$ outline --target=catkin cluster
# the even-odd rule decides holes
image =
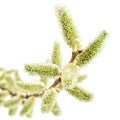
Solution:
[[[64,39],[67,44],[72,50],[72,54],[70,62],[63,66],[62,67],[62,63],[60,47],[59,42],[55,41],[49,62],[42,63],[26,64],[24,66],[25,71],[30,75],[33,76],[38,76],[39,80],[39,82],[35,83],[28,83],[21,79],[19,75],[17,70],[11,69],[13,70],[7,70],[0,68],[0,105],[2,105],[8,109],[9,113],[11,116],[16,114],[18,110],[18,107],[21,106],[21,111],[20,109],[19,113],[21,116],[32,117],[33,112],[36,101],[35,103],[36,98],[40,98],[42,101],[40,108],[42,113],[52,113],[56,116],[60,115],[61,113],[61,109],[58,102],[57,101],[57,97],[61,90],[65,91],[72,96],[80,101],[87,102],[91,101],[93,97],[93,94],[85,89],[81,87],[79,83],[83,81],[86,77],[86,75],[81,75],[79,70],[82,70],[82,67],[86,65],[91,62],[91,61],[100,51],[104,43],[107,36],[107,32],[106,31],[102,31],[89,45],[89,46],[84,49],[82,48],[81,44],[78,31],[73,22],[72,18],[70,14],[66,8],[61,6],[57,6],[56,9],[56,15],[61,28]],[[48,83],[52,80],[50,79],[54,79],[54,81],[52,85],[50,87]]]

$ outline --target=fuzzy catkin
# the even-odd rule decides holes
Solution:
[[[58,104],[59,103],[55,103],[55,104],[52,109],[52,113],[56,116],[62,115],[61,114],[61,110]]]
[[[4,102],[4,106],[10,109],[14,109],[15,108],[19,105],[20,101],[20,98],[17,96],[13,97],[11,99]]]
[[[80,87],[76,86],[72,89],[68,89],[67,92],[71,95],[75,97],[77,99],[84,102],[88,102],[92,100],[93,96],[93,94],[87,91]]]
[[[26,100],[24,104],[22,110],[21,108],[20,115],[22,116],[30,114],[29,113],[29,111],[30,113],[33,108],[35,103],[35,102],[34,98],[28,98],[30,99]]]
[[[68,64],[65,66],[64,66],[61,79],[62,85],[65,89],[70,89],[74,87],[77,83],[78,75],[78,68],[75,64],[71,63],[69,64]]]
[[[58,65],[60,68],[61,66],[61,58],[60,47],[59,43],[55,41],[54,44],[52,54],[52,63]]]
[[[8,91],[3,90],[5,91],[0,91],[0,100],[2,100],[9,95]]]
[[[55,103],[56,99],[56,95],[57,93],[55,89],[53,88],[47,90],[46,91],[43,96],[41,107],[41,110],[43,113],[47,113],[51,111]]]
[[[42,76],[50,77],[54,77],[58,75],[59,75],[59,70],[57,66],[53,64],[25,64],[24,67],[25,67],[25,71],[29,72],[31,75],[41,75],[39,76],[43,75]]]
[[[11,116],[15,115],[17,111],[17,106],[16,108],[10,109],[9,108],[9,113],[7,113]]]
[[[43,83],[35,84],[25,83],[21,82],[17,82],[16,85],[17,88],[22,91],[29,94],[29,93],[36,94],[40,94],[41,93],[46,89],[44,84]]]
[[[97,54],[97,52],[98,54],[101,49],[104,43],[105,39],[107,36],[108,35],[106,31],[102,31],[104,32],[101,32],[95,40],[84,50],[81,54],[77,56],[76,60],[76,64],[81,67],[84,66],[90,62]]]
[[[56,6],[56,14],[59,22],[62,29],[62,31],[65,41],[70,47],[71,48],[74,50],[76,50],[78,46],[78,45],[77,42],[78,44],[78,39],[79,37],[78,32],[74,24],[73,23],[72,17],[71,16],[66,8],[61,6]]]

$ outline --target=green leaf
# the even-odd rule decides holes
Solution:
[[[66,8],[61,6],[57,6],[56,9],[56,14],[59,22],[62,29],[62,31],[65,41],[69,46],[69,47],[73,49],[73,51],[76,51],[78,49],[78,45],[77,42],[78,44],[78,39],[79,37],[78,32],[74,24],[71,16]],[[79,49],[81,45],[80,44],[79,42]]]
[[[81,67],[84,66],[90,62],[100,51],[104,43],[105,39],[107,36],[108,35],[106,31],[102,31],[104,32],[101,32],[99,36],[85,49],[82,53],[77,56],[76,60],[76,64]]]
[[[68,89],[67,92],[74,97],[79,100],[84,102],[88,102],[92,100],[93,96],[93,94],[87,91],[80,87],[76,86],[72,89]]]
[[[83,80],[87,78],[87,75],[80,75],[78,78],[78,83],[83,81]]]
[[[41,110],[43,113],[47,113],[51,111],[55,103],[56,99],[57,92],[55,92],[57,91],[53,88],[46,90],[42,98]]]
[[[28,72],[32,75],[41,75],[39,76],[43,75],[42,76],[50,77],[54,77],[59,75],[59,71],[58,66],[57,66],[53,64],[25,64],[25,70]]]
[[[55,42],[53,47],[52,56],[52,63],[58,65],[60,68],[61,66],[61,59],[60,46],[58,42]]]

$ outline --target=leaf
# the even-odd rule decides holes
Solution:
[[[85,49],[82,53],[77,56],[76,60],[76,64],[81,67],[82,67],[89,63],[100,51],[105,41],[105,39],[107,36],[108,35],[106,31],[102,31],[104,32],[101,32],[95,40]]]
[[[78,83],[83,81],[83,80],[87,78],[87,75],[80,75],[78,78]]]

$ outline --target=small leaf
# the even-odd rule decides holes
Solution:
[[[39,76],[43,75],[42,76],[50,77],[54,77],[58,75],[59,75],[59,70],[57,66],[53,64],[25,64],[25,70],[31,74],[32,75],[41,75]]]
[[[107,36],[108,35],[106,31],[102,31],[104,32],[101,32],[99,36],[85,49],[82,53],[77,56],[76,60],[76,64],[81,67],[84,66],[90,62],[100,51],[104,43],[105,39]]]
[[[30,114],[29,113],[29,111],[30,113],[33,108],[35,104],[35,100],[33,98],[29,98],[28,101],[27,99],[23,106],[22,110],[20,111],[20,115],[23,116]]]
[[[80,87],[76,86],[72,89],[68,89],[67,92],[76,98],[81,101],[88,102],[92,100],[93,96],[93,94],[87,91]]]
[[[83,80],[87,78],[87,75],[80,75],[78,78],[78,83],[83,81]]]
[[[43,113],[47,113],[51,111],[54,105],[56,100],[56,96],[57,92],[56,91],[53,87],[52,89],[48,89],[44,94],[42,99],[41,110]]]

